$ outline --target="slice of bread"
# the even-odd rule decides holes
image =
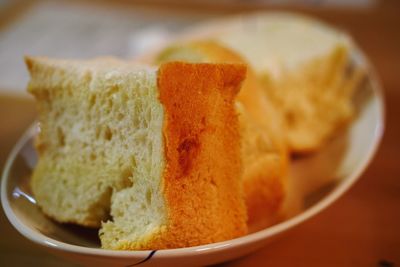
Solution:
[[[138,127],[146,122],[143,114],[150,111],[140,110],[128,114],[128,106],[134,104],[132,99],[137,98],[135,106],[139,106],[143,102],[150,106],[152,100],[155,114],[161,114],[162,108],[148,94],[154,91],[143,89],[155,87],[155,71],[138,69],[128,76],[128,68],[114,59],[103,59],[88,61],[68,61],[26,57],[26,61],[31,77],[28,89],[36,98],[38,109],[40,132],[36,140],[36,147],[40,158],[33,172],[31,187],[39,205],[47,215],[61,222],[75,223],[92,227],[100,227],[101,221],[108,218],[113,187],[118,191],[131,183],[132,165],[141,158],[148,158],[151,151],[147,151],[146,138],[161,139],[154,132],[146,131],[140,134],[135,131],[133,127],[128,127],[128,120],[133,120],[132,124]],[[121,89],[118,83],[129,83],[128,79],[132,80],[132,87],[137,87],[137,90]],[[128,134],[133,137],[128,141],[123,141]],[[158,164],[162,163],[163,158],[157,158]],[[145,171],[141,165],[141,174]],[[138,147],[133,152],[131,147]]]
[[[242,179],[244,188],[248,214],[248,224],[251,230],[257,230],[277,222],[281,216],[280,212],[286,193],[286,173],[288,158],[282,119],[265,94],[251,67],[248,67],[247,76],[237,97],[236,107],[239,113],[239,118],[242,140],[242,156],[244,173]],[[154,61],[161,62],[176,60],[181,60],[192,62],[237,63],[247,64],[245,60],[233,51],[213,41],[204,40],[173,45],[160,52]]]
[[[37,100],[39,111],[40,132],[36,143],[40,158],[32,176],[32,190],[39,206],[48,215],[61,222],[70,222],[93,227],[101,226],[100,237],[103,249],[155,249],[185,247],[220,241],[246,234],[246,214],[241,185],[239,179],[241,172],[239,127],[234,105],[234,99],[245,76],[246,69],[244,65],[222,64],[199,64],[169,63],[161,65],[159,69],[139,66],[113,59],[102,59],[87,61],[60,60],[27,57],[26,62],[31,75],[29,90]]]
[[[354,113],[352,100],[353,94],[363,76],[363,71],[351,66],[351,52],[353,45],[351,38],[346,34],[311,18],[294,14],[278,12],[264,12],[211,22],[196,29],[190,29],[188,35],[192,38],[212,38],[242,55],[254,68],[270,100],[282,114],[285,124],[288,146],[293,153],[297,154],[314,152],[323,146],[344,125],[350,121]]]

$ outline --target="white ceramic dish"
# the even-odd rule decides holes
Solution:
[[[19,141],[12,151],[5,166],[1,183],[1,201],[6,215],[13,226],[25,237],[55,253],[73,260],[85,265],[96,266],[123,266],[146,265],[165,266],[208,265],[230,260],[247,254],[259,248],[325,209],[345,193],[360,176],[371,160],[378,146],[383,131],[384,119],[384,107],[381,86],[373,71],[360,50],[356,49],[353,52],[354,63],[360,65],[367,70],[367,78],[355,100],[358,114],[348,129],[340,134],[318,153],[312,156],[294,161],[291,167],[291,174],[292,188],[296,189],[296,194],[292,194],[292,198],[301,202],[300,208],[288,220],[268,228],[233,240],[194,247],[153,251],[114,251],[100,249],[96,231],[56,223],[44,216],[39,210],[29,189],[29,178],[36,161],[36,154],[32,144],[36,131],[36,125],[32,126]],[[321,177],[329,177],[328,181]]]

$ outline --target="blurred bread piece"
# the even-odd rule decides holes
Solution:
[[[364,74],[360,69],[353,69],[349,68],[349,52],[346,47],[337,45],[329,54],[314,59],[304,64],[295,71],[282,71],[282,78],[276,79],[266,76],[264,76],[262,80],[268,94],[277,107],[281,109],[286,122],[287,136],[287,141],[291,149],[295,153],[307,153],[314,152],[321,148],[337,131],[350,122],[353,117],[355,112],[353,102],[352,104],[353,93],[362,79]]]
[[[102,59],[87,61],[61,60],[27,57],[26,61],[31,77],[28,89],[36,98],[39,111],[40,132],[36,141],[39,160],[33,172],[31,186],[38,204],[45,213],[60,222],[70,222],[93,227],[101,226],[100,237],[103,248],[128,250],[173,248],[199,245],[239,237],[247,232],[245,207],[239,178],[242,172],[240,157],[239,124],[234,105],[234,99],[247,70],[243,64],[200,64],[170,63],[162,64],[159,69],[139,66],[113,59]]]
[[[242,139],[243,183],[248,214],[248,224],[251,230],[257,230],[275,223],[281,219],[280,210],[286,194],[286,171],[288,158],[282,122],[280,115],[269,101],[259,83],[251,67],[247,67],[247,78],[243,81],[242,88],[237,97],[236,107],[238,112]],[[233,51],[215,42],[205,40],[174,45],[162,51],[156,58],[157,62],[181,60],[192,62],[247,63],[240,56]]]
[[[271,101],[281,113],[284,119],[289,149],[295,154],[307,153],[316,151],[324,145],[341,127],[349,122],[354,114],[352,99],[353,93],[364,75],[363,71],[351,65],[351,50],[354,44],[348,35],[311,18],[305,16],[287,13],[275,12],[264,12],[213,21],[189,30],[186,39],[214,39],[235,51],[244,57],[254,69]]]

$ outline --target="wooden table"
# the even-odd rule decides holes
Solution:
[[[311,8],[287,7],[288,10],[299,10],[323,19],[349,31],[364,50],[376,67],[385,88],[387,111],[386,129],[381,146],[374,160],[357,184],[338,201],[326,210],[297,228],[281,239],[246,257],[222,265],[229,266],[376,266],[381,267],[400,266],[400,131],[400,1],[387,1],[374,8],[367,10],[337,9],[327,8],[319,9]],[[0,266],[71,266],[71,265],[42,250],[19,235],[9,224],[1,210],[0,219]],[[31,99],[12,97],[0,94],[0,167],[4,165],[4,161],[12,146],[27,126],[31,123],[35,116],[34,105]],[[243,7],[248,10],[254,7]]]

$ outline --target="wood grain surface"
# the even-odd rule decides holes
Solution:
[[[386,128],[382,143],[372,163],[353,188],[334,204],[318,215],[290,232],[286,236],[250,255],[231,262],[224,263],[223,266],[376,266],[381,267],[400,266],[400,130],[400,1],[385,1],[370,9],[343,9],[302,7],[285,7],[285,10],[300,11],[323,19],[348,31],[370,58],[381,78],[386,96]],[[0,266],[72,266],[72,264],[57,258],[21,237],[10,225],[1,210],[0,215]],[[34,120],[35,110],[33,101],[28,98],[19,98],[0,94],[0,169],[4,166],[5,159],[13,145],[28,125]],[[246,6],[241,9],[251,10],[255,8]],[[125,4],[124,0],[118,4]]]

